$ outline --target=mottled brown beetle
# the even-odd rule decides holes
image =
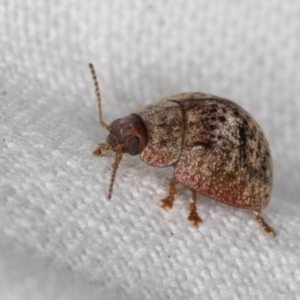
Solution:
[[[95,71],[92,64],[89,65],[93,77],[98,104],[100,125],[110,132],[105,143],[101,144],[93,153],[98,156],[105,150],[112,149],[116,154],[111,180],[108,197],[111,198],[113,184],[118,166],[122,158],[122,154],[138,155],[147,165],[162,167],[171,166],[175,167],[174,176],[169,182],[169,193],[168,197],[160,201],[160,206],[165,209],[173,208],[174,196],[177,192],[175,185],[180,183],[188,187],[191,191],[189,220],[196,226],[202,222],[196,211],[196,191],[211,198],[229,205],[252,210],[256,219],[268,234],[274,237],[277,233],[264,221],[260,211],[268,205],[272,187],[273,168],[271,155],[268,143],[258,123],[241,107],[229,100],[212,95],[201,93],[186,93],[170,96],[146,106],[123,118],[113,121],[109,126],[103,121],[102,114],[100,93]]]

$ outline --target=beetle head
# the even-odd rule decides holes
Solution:
[[[135,155],[139,154],[143,151],[146,146],[148,138],[146,128],[142,120],[138,116],[134,115],[130,115],[126,117],[113,121],[109,126],[104,122],[102,115],[101,99],[99,86],[95,70],[92,64],[89,64],[95,87],[95,91],[98,105],[99,119],[100,125],[105,129],[109,131],[109,135],[107,137],[106,144],[101,144],[94,152],[95,155],[100,156],[103,150],[112,149],[115,153],[115,160],[112,166],[113,168],[111,176],[111,180],[108,194],[108,198],[111,198],[113,186],[117,170],[120,162],[122,158],[122,153],[128,153],[131,155]]]
[[[121,146],[123,153],[128,153],[131,155],[136,155],[141,153],[144,149],[147,143],[147,132],[144,124],[138,116],[134,115],[130,115],[123,118],[117,119],[109,125],[109,134],[106,141],[110,148],[115,151],[116,147]]]

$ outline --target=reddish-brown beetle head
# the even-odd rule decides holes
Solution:
[[[143,151],[146,146],[147,142],[147,132],[144,124],[142,120],[138,116],[134,115],[130,115],[123,118],[117,119],[110,124],[108,129],[110,134],[107,137],[106,141],[112,150],[115,150],[118,145],[122,145],[122,153],[128,153],[131,155],[135,155],[139,154]]]
[[[131,155],[135,155],[139,154],[143,151],[146,146],[148,138],[146,128],[143,122],[138,116],[134,115],[130,115],[126,117],[113,121],[109,126],[104,122],[102,115],[101,99],[99,85],[97,79],[95,70],[92,64],[89,64],[93,79],[95,87],[95,91],[97,99],[99,116],[99,121],[101,126],[109,131],[109,135],[107,137],[106,144],[100,144],[98,148],[94,152],[95,155],[101,155],[103,150],[112,149],[115,153],[115,160],[112,166],[113,168],[111,176],[111,181],[109,189],[108,198],[110,199],[111,197],[115,176],[120,162],[122,158],[122,153],[128,153]]]

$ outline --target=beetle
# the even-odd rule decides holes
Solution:
[[[197,212],[196,204],[197,192],[216,200],[235,207],[251,210],[255,218],[270,236],[275,237],[276,233],[272,227],[266,223],[261,214],[261,210],[267,206],[270,200],[273,178],[273,167],[270,149],[262,129],[249,113],[237,104],[227,99],[209,94],[197,92],[191,93],[183,93],[167,97],[139,109],[125,117],[114,120],[109,126],[103,121],[99,86],[93,65],[89,64],[95,87],[99,113],[99,120],[102,127],[109,131],[106,142],[100,144],[93,154],[99,156],[106,150],[114,150],[115,156],[108,196],[110,200],[117,170],[123,154],[138,155],[148,165],[160,167],[174,166],[174,177],[169,180],[169,195],[160,201],[160,206],[165,209],[172,208],[175,194],[177,194],[176,184],[180,183],[191,189],[189,221],[198,226],[202,221]]]

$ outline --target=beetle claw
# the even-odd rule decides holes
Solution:
[[[160,200],[159,204],[163,209],[168,210],[172,208],[173,206],[174,198],[175,197],[171,195],[166,198],[161,200]]]
[[[195,191],[192,191],[192,194],[190,200],[190,213],[187,219],[193,223],[193,225],[197,226],[202,223],[202,219],[199,216],[197,212],[196,202],[197,196]]]
[[[108,150],[109,149],[109,145],[105,143],[102,143],[98,145],[98,148],[93,151],[93,155],[97,156],[101,156],[104,150]]]
[[[274,238],[276,236],[276,232],[275,231],[264,219],[261,215],[261,212],[258,210],[253,210],[253,214],[257,221],[263,228],[267,234]]]
[[[170,179],[169,184],[169,196],[167,198],[163,199],[159,202],[159,204],[163,209],[167,210],[172,208],[173,206],[174,199],[174,195],[177,194],[176,183],[177,185],[177,181],[174,177]]]
[[[192,225],[198,226],[202,223],[202,219],[199,216],[195,210],[191,210],[191,211],[188,217],[188,220],[192,222],[194,224]]]

